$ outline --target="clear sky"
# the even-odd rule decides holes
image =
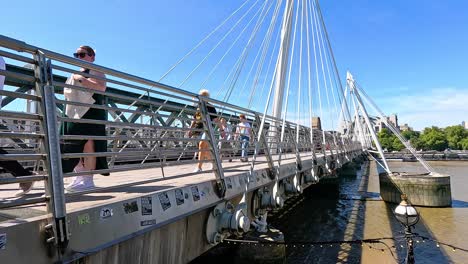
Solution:
[[[417,129],[434,124],[442,127],[468,121],[468,76],[466,67],[468,59],[468,14],[468,2],[463,0],[438,1],[434,0],[398,0],[386,1],[364,0],[329,0],[320,2],[342,79],[345,79],[346,70],[350,70],[361,85],[386,114],[398,113],[400,123],[407,123]],[[125,0],[91,1],[26,0],[22,1],[8,1],[2,4],[0,20],[1,34],[58,52],[71,55],[78,45],[89,44],[97,50],[97,63],[106,66],[154,80],[158,80],[167,69],[193,47],[225,18],[244,2],[243,0],[210,0],[134,1]],[[176,71],[166,82],[173,85],[182,80]],[[182,87],[195,92],[198,88]]]

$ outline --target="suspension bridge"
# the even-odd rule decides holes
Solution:
[[[339,177],[339,172],[374,148],[381,153],[380,145],[371,143],[375,136],[370,126],[359,94],[364,94],[348,73],[346,85],[341,81],[318,2],[312,0],[260,1],[247,0],[155,81],[78,59],[0,35],[0,56],[6,59],[6,69],[0,69],[0,75],[6,76],[5,87],[1,92],[1,145],[8,154],[0,154],[0,160],[15,160],[36,173],[29,176],[0,178],[0,258],[7,263],[33,263],[70,262],[83,258],[88,263],[187,263],[231,235],[241,236],[251,230],[266,231],[268,212],[312,185]],[[85,87],[69,84],[66,80],[72,73],[106,81],[106,91],[91,90],[105,98],[102,105],[65,100],[64,87],[89,92]],[[62,160],[82,157],[106,157],[108,168],[86,172],[62,173]],[[60,143],[68,140],[106,140],[107,152],[83,153],[60,153]],[[64,122],[105,124],[106,136],[63,135],[58,126]],[[84,106],[106,110],[108,120],[76,119],[65,115],[66,106]],[[72,177],[94,173],[96,188],[70,193],[65,192],[64,186]],[[201,171],[196,171],[199,137],[190,137],[196,132],[204,135],[210,157]],[[242,113],[252,128],[251,141],[243,148],[235,136]],[[209,115],[225,119],[232,127],[232,138],[223,138],[218,125]],[[33,190],[21,198],[14,197],[18,183],[35,182]],[[203,128],[192,127],[197,112],[202,114]],[[212,97],[202,96],[194,92],[201,88],[210,89]],[[104,78],[81,72],[81,68],[104,73]],[[186,73],[177,72],[185,62],[193,67]],[[173,75],[184,76],[175,84],[168,84]],[[239,159],[241,150],[247,151],[247,161]],[[382,156],[382,166],[388,174],[392,174]],[[348,91],[355,94],[354,100],[347,96]],[[216,114],[210,113],[208,107],[215,107]],[[194,56],[203,51],[205,56]]]

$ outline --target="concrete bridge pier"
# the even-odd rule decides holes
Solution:
[[[394,172],[390,174],[381,166],[377,162],[377,172],[379,176],[380,194],[384,201],[397,204],[401,202],[401,194],[404,193],[407,195],[408,199],[412,205],[431,207],[450,207],[452,202],[451,195],[450,175],[435,173],[436,172],[422,174],[402,172]]]
[[[253,242],[249,243],[241,243],[237,249],[238,251],[236,255],[236,263],[248,263],[271,264],[279,264],[284,263],[286,255],[286,248],[284,244],[279,245],[269,244],[262,244],[265,243],[277,242],[281,243],[284,242],[284,237],[283,233],[279,230],[274,228],[268,228],[267,232],[261,233],[255,231],[247,234],[242,239]]]
[[[397,204],[401,202],[401,194],[405,193],[412,204],[417,206],[436,207],[449,207],[452,203],[451,195],[450,176],[443,174],[419,174],[397,173],[390,175],[385,172],[379,174],[380,192],[381,196],[384,201]]]
[[[347,177],[348,176],[354,176],[354,178],[357,174],[357,171],[361,168],[360,164],[354,163],[355,162],[351,162],[344,165],[339,169],[337,173],[341,176]]]

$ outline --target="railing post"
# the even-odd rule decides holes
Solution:
[[[316,145],[316,143],[314,141],[313,129],[312,126],[309,128],[307,128],[307,132],[309,133],[309,140],[311,145],[312,163],[312,172],[317,163],[317,159],[315,151]]]
[[[312,157],[311,164],[311,174],[313,181],[318,182],[319,179],[315,171],[317,163],[317,157],[315,151],[316,144],[314,141],[313,129],[312,126],[310,127],[305,128],[305,132],[308,137],[309,142],[311,147],[311,159]]]
[[[212,148],[212,153],[214,157],[215,161],[215,167],[216,183],[217,193],[218,197],[223,198],[226,192],[226,186],[224,178],[224,173],[222,167],[220,155],[217,146],[213,128],[211,120],[210,115],[207,109],[206,103],[201,96],[197,96],[199,102],[200,110],[202,117],[206,122],[205,133],[207,133],[207,138],[211,148]]]
[[[267,144],[266,135],[266,131],[260,127],[262,123],[260,118],[258,114],[256,112],[255,114],[255,122],[258,124],[258,128],[256,132],[255,130],[255,134],[262,133],[262,135],[260,135],[260,141],[255,143],[255,149],[254,153],[253,162],[255,162],[256,157],[258,154],[259,144],[263,145],[263,147],[267,161],[269,169],[269,175],[270,179],[275,179],[275,173],[273,160]]]
[[[296,157],[296,163],[297,171],[302,170],[302,161],[300,155],[298,144],[299,144],[297,136],[291,135],[289,132],[289,135],[290,139],[294,146]],[[289,123],[286,124],[289,131],[292,131],[292,129]],[[298,133],[300,132],[300,126],[296,126],[297,131],[295,132]],[[297,175],[297,172],[296,173]]]
[[[330,173],[332,173],[336,168],[336,163],[335,165],[336,159],[336,157],[334,155],[332,146],[329,141],[325,138],[326,142],[326,146],[327,145],[329,146],[330,154],[330,165],[329,167],[327,166]],[[327,164],[328,166],[328,161]],[[325,152],[326,154],[326,151]]]
[[[54,219],[52,226],[49,224],[46,228],[46,232],[50,231],[50,227],[53,227],[53,234],[48,233],[47,243],[54,243],[62,254],[65,250],[69,240],[67,224],[67,218],[62,167],[59,141],[60,139],[57,124],[57,111],[54,88],[52,85],[52,69],[50,64],[50,60],[46,61],[44,54],[39,50],[34,56],[37,63],[35,67],[36,89],[41,97],[40,101],[42,113],[44,117],[42,124],[45,135],[45,150],[47,154],[47,160],[46,164],[48,172],[48,176],[46,188],[46,194],[49,198],[48,209],[51,212]]]

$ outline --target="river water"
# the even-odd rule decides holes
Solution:
[[[388,204],[382,201],[379,196],[379,187],[377,171],[374,162],[368,162],[368,170],[364,166],[355,176],[340,176],[339,181],[339,193],[335,190],[321,189],[317,188],[308,190],[302,198],[297,199],[276,215],[269,222],[284,233],[286,242],[309,241],[320,241],[372,239],[385,237],[394,239],[383,239],[384,244],[335,244],[320,246],[311,246],[306,244],[287,247],[285,263],[404,263],[406,252],[405,240],[401,237],[403,229],[392,213],[396,205]],[[451,175],[451,186],[453,203],[451,208],[429,208],[417,207],[422,219],[415,227],[414,232],[457,247],[468,249],[468,162],[458,161],[436,161],[428,163],[437,171]],[[416,263],[468,263],[468,253],[441,244],[416,238],[414,251]],[[388,162],[393,171],[419,172],[424,171],[418,162]],[[203,259],[207,261],[222,258],[224,263],[232,263],[224,257],[215,254]]]

